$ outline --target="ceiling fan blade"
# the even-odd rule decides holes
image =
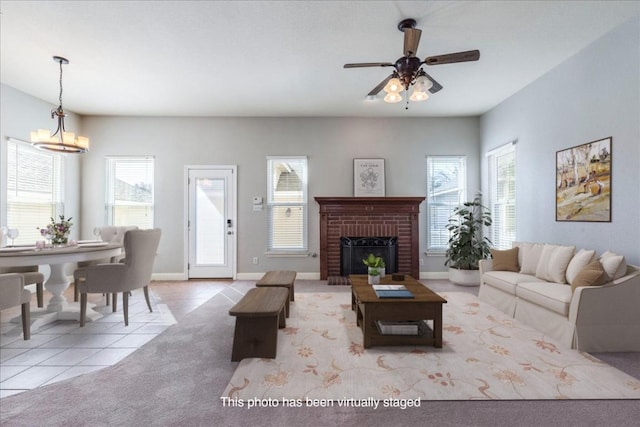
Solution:
[[[435,79],[425,72],[426,77],[433,83],[432,87],[429,90],[430,93],[433,94],[437,93],[439,91],[443,88]]]
[[[393,66],[393,63],[387,62],[378,62],[374,63],[352,63],[344,64],[343,68],[351,68],[370,67],[382,67]]]
[[[421,34],[421,30],[414,28],[405,28],[404,31],[404,56],[415,56],[417,52]]]
[[[424,60],[424,63],[428,65],[436,65],[461,62],[476,61],[480,58],[480,54],[479,50],[473,50],[469,51],[460,52],[429,57]]]
[[[386,85],[394,76],[393,72],[386,78],[382,81],[373,89],[369,92],[367,96],[376,96]]]

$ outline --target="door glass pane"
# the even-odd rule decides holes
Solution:
[[[195,200],[196,216],[196,264],[200,265],[205,264],[210,265],[221,264],[225,264],[225,245],[226,241],[225,236],[226,222],[225,205],[225,179],[196,178],[195,186],[196,194]]]

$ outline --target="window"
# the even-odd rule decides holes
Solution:
[[[510,249],[516,237],[516,178],[515,174],[516,142],[514,141],[496,149],[488,153],[489,193],[489,206],[492,213],[493,224],[490,231],[492,244],[499,249]]]
[[[51,222],[51,217],[57,219],[58,215],[64,214],[63,196],[64,176],[64,155],[35,149],[27,143],[12,139],[8,139],[7,146],[7,217],[6,226],[18,229],[19,235],[15,240],[15,244],[32,244],[36,241],[42,239],[38,228],[43,227]]]
[[[307,241],[307,157],[268,157],[267,178],[268,182],[267,197],[268,221],[268,251],[273,253],[282,252],[286,253],[297,252],[306,252],[308,248]]]
[[[449,232],[446,228],[449,219],[453,212],[454,208],[465,202],[466,174],[466,156],[427,156],[427,196],[426,201],[427,223],[427,252],[440,253],[446,251],[449,237]]]
[[[154,227],[154,158],[147,156],[142,157],[106,157],[106,223],[115,226],[137,226],[142,229],[149,229]]]

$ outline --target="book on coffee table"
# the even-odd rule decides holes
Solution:
[[[372,285],[373,289],[376,290],[404,290],[408,289],[403,285],[389,284],[380,284],[376,285]]]
[[[385,290],[380,290],[373,288],[378,298],[414,298],[413,293],[407,289]]]
[[[396,335],[419,335],[419,326],[420,322],[412,321],[383,321],[381,320],[376,322],[378,329],[381,334]]]

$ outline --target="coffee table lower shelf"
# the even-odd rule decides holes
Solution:
[[[365,327],[363,321],[363,308],[360,304],[356,304],[356,310],[357,324],[361,329],[363,333],[363,347],[366,348],[377,346],[439,346],[443,345],[437,341],[433,329],[423,321],[417,335],[411,334],[384,334],[380,332],[376,323],[378,320],[386,321],[390,320],[399,321],[414,320],[416,319],[396,318],[392,319],[386,318],[369,318]]]

